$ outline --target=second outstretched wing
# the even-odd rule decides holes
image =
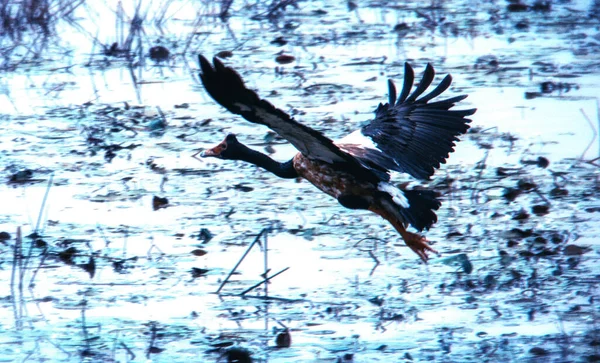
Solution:
[[[347,149],[346,143],[352,139],[364,138],[363,147],[360,153],[348,151],[359,158],[388,169],[407,173],[418,179],[429,179],[440,165],[446,161],[460,135],[468,130],[471,120],[466,117],[475,113],[476,109],[458,110],[450,110],[457,103],[468,96],[464,95],[429,103],[429,101],[445,92],[453,81],[449,74],[428,94],[419,98],[431,84],[435,75],[433,67],[428,63],[421,81],[412,94],[410,93],[414,80],[414,71],[409,64],[405,62],[405,75],[401,94],[396,98],[397,93],[393,82],[389,80],[389,103],[379,105],[375,112],[375,117],[372,121],[346,140],[342,139],[338,144],[343,149]]]

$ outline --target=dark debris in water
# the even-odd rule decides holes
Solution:
[[[158,63],[167,61],[168,60],[170,56],[170,52],[166,47],[159,45],[152,47],[149,50],[149,58],[154,61]]]
[[[37,118],[2,117],[2,123],[26,130],[4,143],[15,151],[0,154],[8,213],[2,215],[0,271],[11,290],[0,302],[18,315],[4,322],[6,337],[23,343],[23,353],[40,346],[33,354],[40,359],[140,360],[253,362],[326,361],[461,361],[599,361],[596,298],[598,287],[598,170],[592,155],[589,163],[548,153],[545,145],[507,127],[491,130],[478,119],[459,146],[472,146],[471,161],[457,165],[451,162],[433,178],[444,200],[436,227],[426,233],[443,255],[424,266],[416,265],[392,231],[367,216],[347,213],[313,195],[305,184],[279,184],[253,169],[236,164],[216,166],[203,161],[186,164],[188,156],[244,123],[209,111],[201,92],[175,100],[171,109],[136,105],[130,100],[107,106],[95,101],[68,107],[51,107]],[[347,102],[363,101],[369,87],[396,74],[409,54],[415,63],[431,62],[456,76],[456,86],[475,96],[486,91],[518,87],[530,100],[520,99],[524,126],[539,101],[573,101],[592,88],[584,76],[597,71],[580,66],[597,53],[594,19],[599,19],[597,6],[584,10],[571,9],[572,3],[533,1],[483,4],[475,11],[467,4],[430,5],[386,2],[326,4],[294,1],[256,2],[244,6],[225,0],[208,9],[186,39],[140,42],[161,45],[136,51],[125,40],[99,47],[87,67],[92,72],[132,64],[131,74],[146,67],[160,76],[159,85],[182,68],[182,60],[198,49],[254,67],[248,73],[273,71],[254,66],[254,61],[277,65],[277,86],[254,81],[253,86],[270,93],[268,98],[298,119],[334,137],[354,127],[355,108],[346,109]],[[276,226],[255,270],[250,262],[237,271],[227,287],[234,295],[214,294],[239,257],[248,238],[267,226]],[[475,52],[481,38],[521,47],[508,54],[462,55],[457,63],[454,45],[467,41]],[[577,61],[567,64],[547,57],[541,45],[548,35],[562,34],[567,54]],[[247,136],[279,158],[286,142],[263,129]],[[125,28],[145,35],[151,28],[142,13],[123,15]],[[47,182],[52,171],[57,177],[49,186],[49,203],[35,216],[43,191],[38,182]],[[367,235],[379,238],[370,250],[351,247]],[[343,76],[356,70],[363,83],[328,78],[328,72]],[[56,24],[41,18],[29,28],[51,31]],[[5,55],[4,69],[32,67]],[[14,231],[29,220],[34,233],[24,238]],[[367,11],[403,15],[367,20]],[[15,18],[8,14],[4,26],[16,35]],[[285,321],[290,329],[265,329],[275,321]],[[511,108],[502,96],[492,100],[503,111]],[[271,276],[289,263],[297,263],[275,280]],[[228,25],[250,16],[256,19],[240,27]],[[238,294],[252,284],[254,296]],[[30,284],[34,298],[18,288]],[[361,49],[374,40],[386,42],[375,47]],[[166,66],[143,64],[144,57]],[[210,38],[216,34],[220,40],[215,50]],[[540,47],[524,48],[538,37]],[[387,52],[396,41],[399,53]],[[41,123],[40,131],[27,129]],[[28,336],[26,324],[36,333]],[[441,52],[441,43],[452,47]]]
[[[8,184],[15,184],[15,185],[35,183],[45,182],[47,179],[34,178],[34,171],[29,169],[25,169],[14,173],[10,176],[8,180]]]
[[[11,239],[11,235],[7,232],[3,231],[1,232],[0,233],[0,242],[5,242]]]
[[[209,271],[208,269],[193,267],[190,271],[193,279],[206,275]]]
[[[276,335],[275,343],[276,347],[281,348],[288,348],[292,345],[292,340],[291,333],[289,329],[284,329],[284,331],[280,332]]]
[[[222,357],[226,358],[227,363],[250,363],[254,362],[254,361],[249,350],[242,348],[235,347],[228,349],[223,353],[222,352]]]
[[[462,253],[454,256],[444,258],[440,260],[441,263],[452,266],[456,266],[460,268],[464,273],[469,274],[473,271],[473,265],[469,259],[467,254]]]
[[[197,235],[192,235],[192,238],[194,238],[198,240],[203,244],[205,244],[212,240],[214,236],[210,231],[209,229],[205,228],[201,228]]]
[[[169,205],[169,201],[168,198],[165,197],[153,196],[152,203],[152,209],[155,211],[160,209],[165,208]]]

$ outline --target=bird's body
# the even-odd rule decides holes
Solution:
[[[362,191],[372,188],[372,184],[367,182],[362,182],[353,177],[353,175],[342,170],[336,170],[328,163],[317,160],[313,160],[299,153],[292,158],[294,168],[298,173],[300,177],[304,178],[325,193],[337,199],[341,195],[347,194],[350,195],[357,195]]]
[[[406,231],[407,225],[411,225],[419,231],[430,228],[437,220],[435,212],[441,205],[435,192],[430,190],[410,190],[397,188],[390,183],[390,171],[404,172],[421,179],[428,179],[453,149],[457,136],[466,132],[469,120],[464,117],[473,114],[475,110],[449,110],[453,105],[467,96],[460,96],[437,102],[427,103],[450,87],[451,79],[448,75],[432,92],[418,99],[431,83],[434,76],[433,68],[429,65],[421,82],[415,91],[409,95],[414,78],[414,73],[409,65],[405,64],[405,80],[401,94],[397,99],[395,85],[389,80],[389,103],[377,106],[375,119],[359,130],[336,142],[331,140],[320,133],[297,122],[288,115],[260,98],[256,93],[246,88],[240,76],[233,69],[226,67],[217,59],[213,59],[214,67],[200,55],[201,79],[208,93],[222,106],[252,122],[265,125],[277,132],[295,146],[299,151],[291,160],[281,163],[240,143],[234,135],[230,134],[218,145],[203,152],[203,156],[212,156],[224,159],[241,160],[257,165],[283,178],[304,178],[325,193],[335,198],[346,208],[369,210],[388,220],[401,235],[405,242],[423,261],[427,261],[427,251],[435,252],[420,235]]]

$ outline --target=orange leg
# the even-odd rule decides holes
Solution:
[[[440,253],[427,244],[428,240],[423,236],[413,233],[407,231],[403,223],[397,219],[390,213],[377,207],[371,206],[369,210],[379,215],[391,223],[397,231],[398,231],[408,247],[420,257],[423,262],[427,263],[428,258],[427,251],[429,251],[439,255]]]

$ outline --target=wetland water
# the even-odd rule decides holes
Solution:
[[[567,1],[522,9],[504,2],[446,1],[420,6],[411,2],[356,1],[356,8],[343,2],[299,1],[278,10],[261,3],[232,2],[226,23],[219,19],[220,4],[181,1],[141,2],[137,9],[131,4],[106,1],[80,4],[68,18],[56,19],[46,43],[27,30],[19,43],[4,37],[0,103],[0,201],[0,304],[0,361],[181,362],[244,361],[244,350],[257,362],[389,362],[418,361],[471,362],[579,362],[600,361],[599,294],[600,170],[598,141],[600,80],[600,4],[593,1]],[[443,194],[438,223],[425,235],[442,254],[424,265],[385,221],[368,212],[346,210],[307,183],[280,179],[245,163],[193,158],[193,153],[218,143],[229,131],[238,134],[240,140],[283,161],[296,151],[264,129],[226,112],[206,95],[198,80],[197,53],[211,56],[224,50],[233,54],[223,62],[239,70],[250,88],[303,123],[337,139],[358,128],[387,97],[387,78],[401,84],[404,61],[410,61],[419,77],[428,61],[437,69],[436,85],[449,72],[455,80],[446,97],[469,94],[461,108],[477,107],[471,129],[429,184]],[[265,258],[256,245],[217,296],[216,291],[263,228],[271,230],[259,240],[268,247],[268,275],[290,268],[270,281],[266,300],[263,286],[237,296],[262,280]],[[170,52],[168,59],[157,63],[147,56],[153,46],[165,46]],[[276,337],[288,328],[292,340],[290,348],[277,348]],[[287,65],[275,61],[280,52],[296,58]],[[394,182],[407,181],[403,175],[393,175]]]

